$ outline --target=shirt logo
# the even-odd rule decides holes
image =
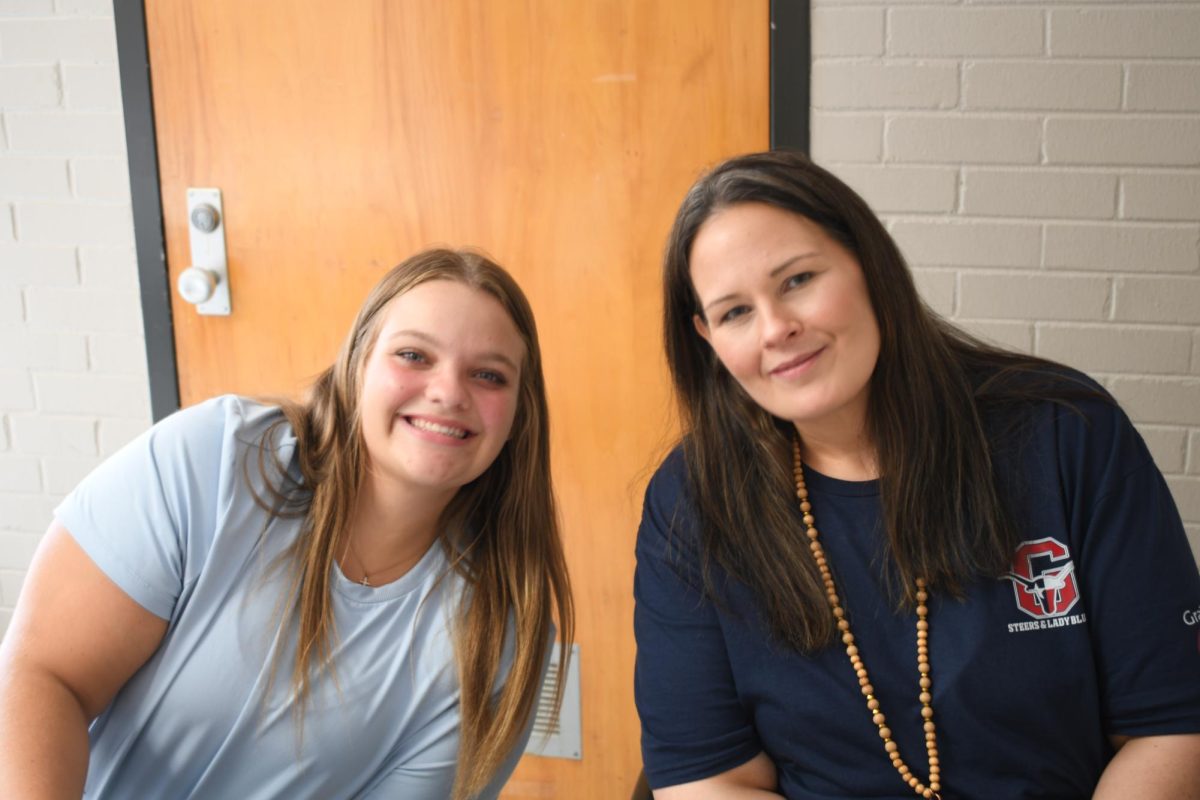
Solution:
[[[1074,565],[1066,546],[1054,538],[1048,537],[1021,543],[1014,554],[1013,569],[1002,577],[1012,581],[1016,603],[1019,609],[1032,618],[1039,620],[1065,616],[1079,601],[1079,592],[1074,573]]]

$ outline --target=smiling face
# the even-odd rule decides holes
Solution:
[[[719,209],[700,226],[690,253],[691,279],[703,312],[694,318],[697,331],[709,342],[722,364],[755,402],[772,415],[793,422],[802,435],[826,425],[847,432],[863,431],[866,421],[869,384],[880,350],[880,333],[861,267],[854,256],[808,218],[762,203],[744,203]]]
[[[492,464],[510,436],[517,408],[525,345],[509,314],[492,295],[457,281],[437,279],[424,282],[391,300],[380,312],[378,335],[362,367],[359,413],[369,471],[376,480],[404,491],[431,492],[443,498],[478,477]]]

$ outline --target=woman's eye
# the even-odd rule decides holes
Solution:
[[[494,371],[486,370],[481,370],[476,373],[476,377],[493,384],[500,386],[507,385],[508,381],[506,377],[502,374]]]
[[[427,360],[423,354],[417,351],[409,350],[400,350],[395,355],[400,359],[412,363],[425,363]]]
[[[784,288],[789,289],[795,288],[809,282],[813,276],[813,272],[802,272],[791,276],[785,281]]]
[[[720,323],[732,322],[750,311],[749,306],[740,305],[731,308],[722,314],[719,320]]]

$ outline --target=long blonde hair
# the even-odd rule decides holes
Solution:
[[[509,754],[528,723],[540,693],[544,658],[554,634],[552,618],[557,618],[565,671],[574,630],[573,603],[551,484],[547,404],[536,327],[528,301],[511,276],[489,259],[471,252],[436,249],[416,254],[388,272],[367,296],[335,360],[313,383],[304,402],[282,402],[284,416],[295,432],[302,485],[273,491],[276,513],[283,513],[281,503],[304,513],[303,532],[291,550],[292,605],[285,614],[298,626],[298,644],[291,684],[301,709],[305,708],[315,675],[332,668],[333,617],[329,584],[336,555],[342,551],[367,463],[358,414],[362,368],[378,336],[382,311],[392,299],[429,280],[453,280],[493,296],[507,311],[525,344],[526,354],[520,373],[518,404],[510,438],[487,471],[457,492],[441,516],[442,542],[453,566],[469,587],[456,613],[453,637],[460,687],[460,746],[453,798],[469,798],[482,790]],[[507,631],[515,645],[512,668],[493,702]],[[264,476],[281,474],[280,465],[259,464]],[[553,703],[556,712],[561,700],[561,680]]]

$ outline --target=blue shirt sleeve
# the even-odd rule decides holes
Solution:
[[[642,725],[642,747],[645,770],[650,786],[655,789],[710,777],[741,765],[763,751],[750,713],[738,697],[717,609],[704,594],[696,555],[695,527],[684,500],[682,459],[677,451],[664,463],[647,488],[637,542],[637,563],[634,582],[637,653],[635,673],[635,697]]]
[[[192,556],[199,556],[215,525],[221,474],[229,470],[222,463],[227,444],[226,417],[241,408],[236,398],[224,397],[175,413],[134,440],[90,473],[56,509],[56,516],[96,565],[130,597],[159,618],[170,619],[184,586],[194,578],[200,566]]]
[[[1094,440],[1090,448],[1063,448],[1069,459],[1087,460],[1067,467],[1082,470],[1083,478],[1075,480],[1075,506],[1082,531],[1079,575],[1093,640],[1093,650],[1101,682],[1102,713],[1107,733],[1136,736],[1200,731],[1200,626],[1188,625],[1186,611],[1200,607],[1200,574],[1170,491],[1139,435],[1122,412],[1114,406],[1090,416],[1084,435]]]

